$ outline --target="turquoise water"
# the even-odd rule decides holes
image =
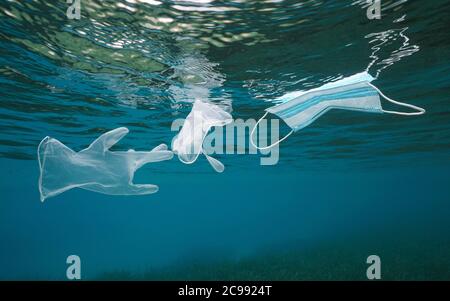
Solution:
[[[67,20],[65,1],[0,1],[0,160],[3,173],[0,183],[0,279],[65,279],[67,255],[80,255],[83,279],[365,279],[367,255],[380,255],[385,279],[450,279],[450,186],[450,133],[448,97],[450,90],[450,38],[448,32],[449,1],[382,1],[382,19],[367,20],[365,1],[105,1],[81,0],[81,20]],[[169,143],[176,133],[170,130],[173,119],[186,117],[195,98],[207,99],[229,110],[234,118],[257,119],[285,93],[312,88],[366,70],[378,78],[373,83],[392,98],[426,108],[426,115],[409,117],[333,110],[280,144],[280,161],[274,166],[260,166],[260,154],[214,155],[227,166],[223,174],[214,173],[203,156],[194,165],[184,165],[176,159],[145,166],[137,172],[135,182],[159,184],[159,193],[145,196],[111,196],[75,189],[43,202],[39,202],[37,146],[47,134],[79,151],[104,132],[125,125],[131,131],[114,149],[148,150],[161,143]],[[384,108],[395,109],[391,104],[383,102]]]

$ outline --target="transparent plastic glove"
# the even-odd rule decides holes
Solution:
[[[232,122],[232,116],[217,105],[203,102],[199,100],[196,100],[190,113],[187,117],[180,132],[174,138],[172,142],[172,150],[177,154],[180,161],[186,164],[191,164],[195,162],[200,154],[203,153],[213,168],[218,172],[224,172],[224,165],[219,161],[209,156],[203,152],[203,142],[211,127],[218,126],[223,126]]]
[[[108,132],[102,135],[87,148],[78,152],[72,150],[54,138],[45,137],[38,146],[38,158],[40,170],[39,187],[41,201],[76,187],[101,193],[113,195],[138,195],[154,193],[158,191],[158,186],[150,184],[133,184],[133,177],[136,170],[148,163],[168,160],[173,157],[173,153],[167,149],[165,144],[160,145],[149,152],[132,150],[112,152],[108,150],[129,132],[128,128],[122,127]]]

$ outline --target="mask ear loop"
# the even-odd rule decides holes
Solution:
[[[265,150],[271,148],[276,145],[283,141],[290,136],[293,132],[293,130],[290,131],[286,136],[274,143],[268,146],[264,147],[260,147],[255,144],[253,140],[253,135],[256,128],[257,128],[259,123],[267,116],[268,112],[266,112],[257,122],[252,130],[250,134],[250,142],[256,149],[261,150]]]
[[[42,181],[43,183],[42,174],[43,166],[45,166],[45,157],[42,157],[41,152],[41,148],[43,144],[49,142],[47,141],[51,139],[49,136],[46,136],[39,144],[37,150],[37,155],[39,167],[40,175],[39,173],[38,187],[40,194],[40,198],[41,202],[44,202],[45,201],[45,197],[43,196],[42,187]]]
[[[418,112],[402,112],[386,110],[382,110],[383,112],[393,114],[408,116],[419,115],[425,114],[426,110],[420,107],[414,105],[396,101],[388,97],[381,92],[377,87],[370,83],[367,83],[372,87],[385,99],[395,104],[413,109],[417,111]]]

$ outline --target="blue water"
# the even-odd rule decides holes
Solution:
[[[407,279],[449,278],[450,248],[450,156],[449,94],[450,90],[450,41],[447,18],[450,7],[448,1],[382,1],[382,19],[367,20],[365,1],[219,1],[81,1],[82,20],[67,20],[65,1],[10,1],[0,0],[0,164],[3,173],[0,182],[0,279],[65,279],[67,255],[75,254],[81,257],[83,279],[99,279],[106,273],[120,271],[135,274],[171,270],[194,263],[207,265],[214,275],[217,262],[255,259],[259,266],[269,265],[264,260],[267,252],[282,262],[287,251],[308,263],[304,250],[332,256],[336,262],[362,263],[360,278],[365,278],[365,258],[372,253],[379,254],[386,265],[386,278]],[[124,125],[131,131],[114,149],[148,150],[161,143],[169,143],[176,133],[170,130],[172,120],[187,116],[196,97],[216,103],[232,113],[233,118],[257,119],[285,93],[313,88],[367,70],[377,78],[373,83],[390,97],[426,108],[426,115],[410,117],[332,110],[281,144],[279,163],[273,166],[260,166],[261,154],[233,155],[214,155],[227,166],[223,174],[215,173],[203,156],[194,165],[184,165],[176,159],[145,166],[136,173],[135,182],[158,184],[159,193],[145,196],[110,196],[74,189],[40,203],[37,184],[39,173],[36,152],[39,143],[47,134],[80,151],[104,132]],[[343,246],[359,255],[356,260],[332,253]],[[328,268],[318,264],[310,278],[327,278]],[[342,279],[345,272],[334,269],[332,279]],[[385,109],[397,109],[393,105],[383,102]],[[295,274],[288,279],[303,279]],[[240,272],[239,264],[231,274]]]

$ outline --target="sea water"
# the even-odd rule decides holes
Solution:
[[[107,1],[81,0],[81,19],[67,18],[65,1],[0,1],[0,226],[0,279],[66,279],[67,256],[78,255],[83,279],[366,279],[367,257],[375,254],[381,258],[383,279],[449,279],[450,177],[449,71],[450,43],[447,20],[448,1],[381,1],[381,19],[367,19],[367,1]],[[366,70],[378,78],[374,82],[387,96],[426,108],[426,115],[408,117],[333,110],[280,144],[276,165],[261,165],[261,154],[250,154],[248,140],[242,155],[237,153],[234,145],[225,146],[236,151],[214,156],[226,165],[225,173],[215,174],[203,156],[194,165],[184,165],[176,159],[145,166],[137,172],[135,182],[159,184],[159,193],[145,196],[112,196],[74,189],[41,203],[39,199],[37,145],[48,134],[75,150],[81,150],[104,132],[125,125],[131,132],[112,150],[148,150],[161,143],[169,144],[177,132],[171,131],[172,121],[187,116],[196,98],[216,103],[243,120],[258,119],[281,95],[311,88]]]

